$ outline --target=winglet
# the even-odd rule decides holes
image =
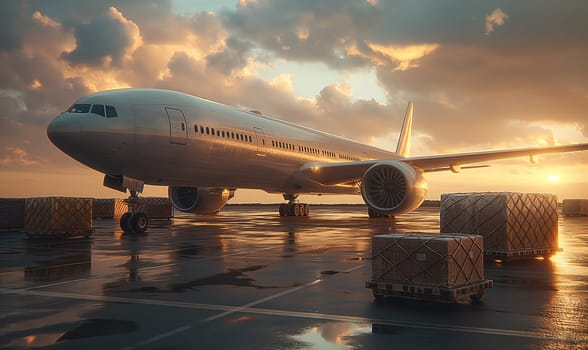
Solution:
[[[410,157],[410,142],[412,125],[413,113],[413,103],[409,101],[404,120],[400,134],[396,151],[397,154],[402,157]]]

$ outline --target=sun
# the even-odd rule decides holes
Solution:
[[[560,181],[560,176],[558,175],[548,175],[547,178],[547,180],[551,182],[556,183]]]

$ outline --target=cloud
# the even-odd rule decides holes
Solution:
[[[5,166],[29,166],[36,165],[40,164],[39,161],[31,159],[28,153],[23,149],[15,147],[5,147],[3,151],[4,155],[0,154],[0,165]]]
[[[16,0],[6,0],[0,2],[0,51],[11,51],[19,49],[22,45],[23,37],[22,33],[19,29],[20,24],[23,22],[22,9],[24,6],[23,2]]]
[[[230,36],[225,42],[225,48],[220,52],[207,56],[207,63],[208,65],[216,68],[226,75],[231,75],[236,70],[240,70],[247,66],[250,51],[254,46],[250,43],[246,42]]]
[[[585,1],[573,0],[565,8],[552,1],[538,0],[532,8],[512,1],[493,11],[487,5],[463,0],[447,3],[430,0],[419,2],[371,1],[243,1],[231,8],[182,16],[173,12],[170,0],[121,1],[117,0],[76,1],[54,0],[50,2],[0,0],[0,142],[0,160],[5,169],[48,171],[57,164],[63,169],[72,169],[75,163],[49,144],[45,129],[50,119],[82,96],[100,90],[125,86],[170,88],[246,109],[261,110],[264,114],[369,143],[373,140],[388,144],[394,143],[407,100],[415,100],[414,139],[427,144],[423,151],[446,152],[559,143],[558,129],[577,128],[570,141],[579,143],[582,132],[588,139],[588,87],[588,48],[583,44],[588,34],[584,16],[588,7]],[[316,95],[306,99],[296,95],[302,76],[286,69],[262,78],[258,72],[278,60],[300,64],[310,61],[335,73]],[[378,83],[388,96],[387,102],[356,98],[357,88],[349,77],[359,70],[377,74]],[[585,163],[586,155],[556,158],[563,164]],[[510,16],[507,36],[494,35]],[[488,22],[490,38],[482,36],[479,29]]]
[[[58,28],[62,25],[60,23],[45,15],[38,11],[36,11],[35,13],[34,11],[32,18],[36,21],[44,26],[52,28]]]
[[[397,64],[395,70],[404,71],[413,68],[417,68],[418,64],[415,61],[433,52],[439,48],[440,44],[428,44],[406,45],[403,46],[399,45],[382,45],[370,43],[367,43],[368,47],[372,50],[377,53],[379,57],[374,58],[376,64],[386,65],[390,63]]]
[[[87,23],[78,23],[74,24],[74,30],[76,41],[76,47],[71,51],[62,53],[62,58],[74,65],[101,66],[108,67],[112,64],[119,65],[132,54],[137,47],[141,45],[142,39],[137,25],[133,22],[125,18],[119,10],[114,7],[110,7],[107,13],[96,17]]]
[[[486,28],[485,34],[488,35],[494,31],[495,27],[499,26],[503,26],[506,20],[509,16],[505,13],[499,8],[497,8],[490,14],[486,16],[485,21],[485,30]]]

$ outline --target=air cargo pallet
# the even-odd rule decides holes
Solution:
[[[547,259],[553,255],[558,252],[562,252],[564,248],[543,248],[541,249],[530,249],[515,251],[485,251],[485,258],[491,260],[500,260],[505,262],[519,260],[533,259],[538,257],[542,257]]]
[[[366,288],[372,289],[374,297],[378,300],[386,298],[401,298],[433,301],[449,303],[454,303],[469,297],[471,301],[476,302],[480,300],[484,294],[484,289],[493,287],[493,280],[483,280],[477,282],[464,285],[457,287],[445,287],[397,283],[389,283],[378,281],[366,281]]]

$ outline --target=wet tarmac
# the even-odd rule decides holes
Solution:
[[[124,235],[114,220],[95,220],[93,238],[46,241],[27,239],[15,232],[0,232],[0,349],[19,349],[41,347],[60,349],[366,349],[393,348],[508,349],[588,349],[588,217],[561,217],[559,241],[564,251],[547,261],[535,260],[522,263],[486,263],[486,277],[494,280],[494,288],[488,290],[481,303],[440,304],[420,301],[395,301],[377,304],[364,284],[370,277],[371,236],[391,232],[439,232],[439,209],[426,208],[398,217],[396,221],[368,219],[364,206],[314,206],[310,218],[279,218],[276,208],[269,206],[230,206],[219,216],[181,216],[170,222],[155,222],[144,235]]]

